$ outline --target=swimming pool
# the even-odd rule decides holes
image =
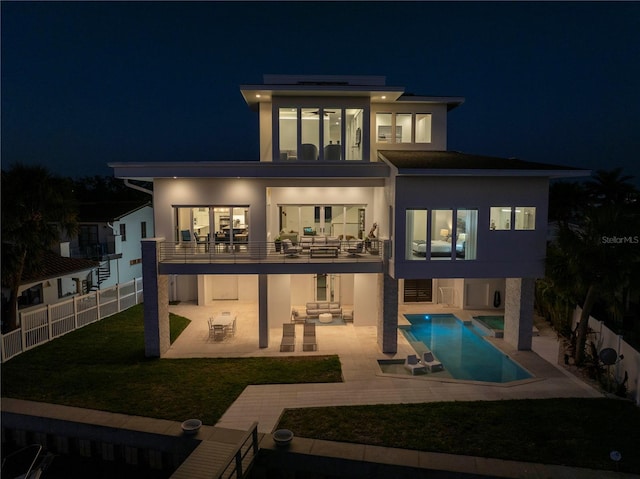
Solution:
[[[482,332],[472,325],[467,325],[452,314],[405,314],[406,319],[411,323],[411,327],[401,327],[402,332],[419,354],[426,348],[430,349],[443,364],[445,368],[453,378],[458,379],[501,383],[530,378],[533,376],[482,337]]]

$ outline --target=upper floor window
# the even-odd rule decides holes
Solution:
[[[218,205],[216,206],[181,207],[174,207],[175,227],[175,236],[176,242],[188,243],[192,242],[203,246],[213,244],[225,245],[234,244],[244,244],[248,243],[249,225],[249,206],[234,206]]]
[[[416,114],[415,117],[416,121],[415,134],[415,143],[431,143],[432,119],[432,114]]]
[[[289,107],[278,108],[278,125],[279,157],[280,161],[295,160],[315,161],[320,160],[328,161],[355,160],[363,160],[362,149],[363,109],[357,108],[323,107],[307,107],[303,108]]]
[[[432,117],[431,113],[376,113],[376,134],[378,143],[431,143]]]
[[[528,207],[518,206],[514,207],[508,206],[490,207],[490,230],[535,230],[535,225],[536,207]]]
[[[126,241],[126,224],[122,223],[121,223],[119,227],[121,239],[122,242]]]
[[[425,209],[407,209],[406,214],[406,237],[405,258],[411,260],[423,260],[428,258],[432,260],[472,260],[477,258],[476,252],[477,238],[477,209],[438,209],[429,211]]]
[[[147,238],[147,223],[145,222],[141,222],[141,238]]]

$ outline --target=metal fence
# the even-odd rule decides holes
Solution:
[[[137,278],[129,282],[80,296],[25,312],[20,313],[20,323],[21,327],[1,336],[1,358],[4,362],[23,352],[87,325],[127,309],[142,302],[142,278]]]

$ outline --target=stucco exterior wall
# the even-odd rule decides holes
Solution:
[[[544,260],[546,252],[546,235],[548,182],[547,178],[471,177],[406,177],[398,176],[396,189],[394,254],[390,270],[397,278],[462,277],[472,278],[507,277],[540,277],[544,275]],[[405,230],[405,210],[411,208],[423,208],[428,210],[457,208],[478,210],[478,230],[477,259],[451,261],[405,260],[406,235]],[[536,206],[536,219],[535,230],[490,231],[490,210],[491,206]]]

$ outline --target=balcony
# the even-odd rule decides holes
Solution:
[[[339,247],[313,247],[304,250],[299,249],[286,251],[274,242],[261,243],[257,242],[239,243],[232,245],[221,243],[213,244],[197,243],[161,242],[159,246],[159,262],[163,264],[286,264],[294,265],[299,264],[336,264],[373,263],[382,264],[384,248],[364,248],[360,251],[349,248],[346,242],[341,242]]]

